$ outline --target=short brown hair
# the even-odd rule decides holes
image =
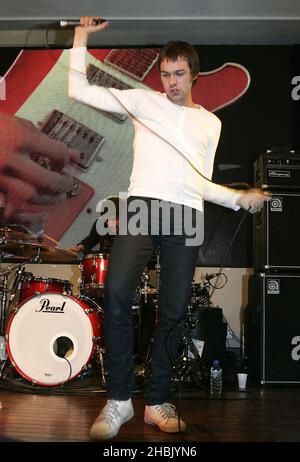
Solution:
[[[198,53],[194,47],[188,43],[183,41],[169,41],[160,51],[157,63],[159,71],[160,72],[161,61],[165,60],[175,61],[179,58],[185,59],[188,63],[190,70],[192,78],[197,77],[200,69]]]

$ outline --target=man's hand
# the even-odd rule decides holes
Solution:
[[[107,21],[97,25],[93,25],[95,19],[101,19],[101,16],[82,16],[80,19],[80,26],[75,27],[75,33],[73,47],[77,47],[86,46],[88,41],[88,36],[93,33],[95,33],[107,28],[109,26],[109,22]]]
[[[29,121],[6,113],[0,113],[0,205],[2,216],[6,222],[13,217],[16,212],[22,211],[26,203],[45,205],[54,204],[65,199],[68,192],[72,191],[73,185],[73,177],[62,171],[70,162],[78,162],[80,153],[78,150],[70,149],[63,143],[52,139],[43,133]]]
[[[84,252],[85,250],[85,249],[84,245],[80,244],[79,245],[75,245],[71,247],[67,248],[69,249],[66,249],[77,254],[81,252]]]
[[[110,22],[106,21],[101,23],[102,24],[94,25],[94,20],[98,20],[103,19],[99,16],[82,16],[80,19],[80,25],[75,28],[77,30],[83,30],[83,29],[88,33],[93,33],[104,29],[108,27]]]
[[[240,206],[244,209],[249,211],[252,214],[259,212],[262,208],[264,204],[266,201],[270,201],[272,195],[268,192],[263,191],[259,189],[253,189],[255,188],[247,190],[244,192],[242,192],[241,196],[236,203],[236,204]]]

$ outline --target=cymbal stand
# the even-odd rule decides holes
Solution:
[[[141,277],[141,281],[143,285],[142,290],[143,291],[141,291],[144,296],[144,302],[147,303],[147,296],[148,286],[149,276],[146,271],[144,271]]]
[[[156,256],[155,272],[156,276],[156,286],[157,292],[159,295],[160,283],[160,273],[161,269],[160,260],[160,256],[159,251],[157,251]]]
[[[0,316],[0,361],[6,361],[7,358],[5,342],[5,315],[7,310],[8,300],[8,295],[7,295],[9,291],[8,286],[8,282],[9,276],[15,269],[19,270],[22,265],[18,264],[8,268],[0,273],[0,281],[2,282],[0,292],[1,315]]]
[[[154,335],[157,328],[158,319],[159,303],[160,278],[161,267],[160,262],[160,254],[158,249],[156,252],[155,276],[155,284],[157,292],[156,295],[155,299],[153,301],[155,312],[155,318],[154,329],[152,337],[150,338],[148,347],[144,362],[144,372],[145,376],[150,373],[151,357],[151,353],[153,348],[154,340]]]
[[[105,389],[107,384],[106,383],[105,371],[104,362],[105,351],[103,347],[102,346],[98,346],[98,359],[97,361],[99,365],[100,369],[100,373],[101,385],[103,389]]]
[[[192,319],[192,306],[188,305],[186,318],[184,322],[182,342],[182,348],[173,367],[175,382],[184,382],[186,379],[193,378],[197,386],[206,386],[209,374],[195,345],[192,338],[192,332],[195,328],[198,322],[198,321]]]
[[[7,302],[8,296],[7,298],[8,284],[8,274],[5,274],[2,278],[2,287],[0,293],[1,310],[0,325],[0,361],[6,361],[7,358],[5,342],[5,315],[7,306]]]
[[[149,343],[147,351],[145,358],[144,363],[145,376],[150,373],[151,359],[151,355],[154,343],[154,336],[157,328],[158,318],[158,310],[159,312],[158,305],[158,296],[157,298],[153,300],[154,307],[155,313],[155,320],[153,334],[149,340]]]
[[[5,338],[5,317],[7,310],[8,305],[8,301],[11,301],[15,294],[22,277],[23,271],[21,268],[24,264],[24,262],[21,264],[19,263],[10,267],[0,273],[0,282],[2,282],[0,289],[0,360],[5,362],[7,358]],[[8,283],[9,275],[17,269],[16,282],[14,282],[12,289],[8,289]],[[29,258],[25,263],[35,262],[40,260],[39,256]],[[10,291],[10,298],[7,296]]]

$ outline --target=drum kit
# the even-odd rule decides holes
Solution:
[[[101,385],[104,389],[106,384],[105,359],[105,348],[103,332],[103,294],[108,263],[108,254],[90,253],[82,259],[79,266],[81,273],[79,293],[74,296],[71,283],[66,280],[44,277],[35,277],[31,272],[25,271],[25,266],[30,263],[60,262],[77,264],[77,255],[67,249],[50,247],[38,242],[32,242],[32,236],[22,229],[11,227],[0,228],[0,263],[5,254],[13,255],[16,264],[0,271],[0,378],[8,364],[21,376],[33,385],[44,387],[62,386],[94,369],[95,362],[99,365]],[[159,252],[156,252],[154,269],[155,273],[155,287],[150,286],[148,268],[145,269],[138,285],[132,307],[132,312],[134,335],[134,355],[141,360],[142,367],[139,368],[141,375],[145,372],[157,322],[160,274]],[[202,303],[206,294],[200,284],[193,284],[191,291],[191,304]]]
[[[16,264],[0,271],[0,367],[0,377],[7,363],[21,376],[33,385],[45,387],[61,386],[82,375],[93,368],[95,360],[100,367],[101,383],[104,387],[106,382],[104,365],[105,351],[103,332],[103,296],[109,254],[91,253],[83,257],[79,265],[81,274],[78,294],[74,295],[72,284],[67,280],[45,277],[37,277],[32,273],[25,270],[27,263],[47,263],[56,262],[77,264],[77,255],[67,249],[50,247],[38,242],[32,242],[32,236],[18,227],[0,228],[0,263],[8,253]],[[134,335],[134,354],[139,355],[141,337],[141,304],[153,302],[158,290],[149,286],[149,277],[145,271],[138,286],[132,307]]]

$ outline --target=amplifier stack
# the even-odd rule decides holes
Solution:
[[[263,384],[300,383],[300,230],[300,151],[281,148],[274,148],[260,153],[254,164],[254,175],[255,187],[272,192],[272,200],[266,203],[260,213],[254,215],[253,242],[253,257],[254,275],[250,276],[248,303],[245,313],[244,333],[245,337],[245,353],[249,361],[249,374]]]

